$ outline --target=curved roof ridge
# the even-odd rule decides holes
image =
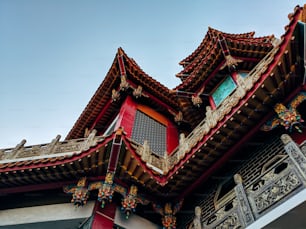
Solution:
[[[119,86],[120,79],[122,74],[126,74],[126,70],[130,70],[130,74],[126,76],[127,80],[136,84],[132,87],[138,86],[142,86],[148,93],[153,95],[173,108],[177,108],[178,106],[174,97],[169,88],[165,86],[143,71],[141,67],[137,64],[135,60],[129,57],[125,52],[122,47],[119,47],[116,54],[113,62],[108,72],[96,91],[77,120],[72,128],[67,135],[66,139],[70,139],[80,137],[82,132],[85,128],[88,123],[91,123],[92,119],[95,119],[95,115],[101,112],[101,109],[111,100],[112,96],[112,91],[116,85]]]
[[[112,69],[117,67],[116,64],[118,62],[117,59],[118,53],[123,49],[119,48],[118,49],[110,68],[99,86],[89,101],[69,132],[66,137],[66,139],[73,139],[81,129],[85,128],[86,122],[88,119],[89,121],[92,112],[89,112],[90,110],[93,111],[97,106],[96,101],[101,99],[106,94],[105,88],[106,88],[110,89],[110,93],[111,93],[111,89],[110,85],[110,84],[114,83],[115,79],[115,78],[112,74]]]
[[[190,72],[191,69],[191,73],[188,73],[187,72],[188,77],[185,77],[185,78],[182,83],[175,87],[175,89],[180,89],[188,87],[188,85],[192,80],[195,76],[193,73],[197,69],[198,65],[201,61],[196,59],[200,59],[198,58],[194,57],[193,62],[186,66],[181,72],[176,75],[178,76],[180,74],[185,75],[187,70]],[[246,38],[252,41],[258,41],[262,40],[262,42],[260,45],[264,44],[265,42],[269,43],[270,42],[273,48],[274,39],[275,40],[276,39],[273,34],[269,36],[255,37]],[[289,21],[288,25],[285,26],[285,33],[281,36],[281,40],[286,34],[287,30],[292,22],[292,21],[299,10],[301,9],[300,6],[296,6],[293,13],[292,13],[288,15]],[[209,32],[221,33],[221,32],[217,30],[210,27],[209,28]],[[203,54],[200,56],[205,58],[209,55],[203,55]],[[213,53],[213,50],[209,49],[209,53]],[[234,38],[232,37],[226,37],[229,40]],[[241,39],[244,40],[244,38]],[[241,41],[240,38],[239,41]]]
[[[188,56],[179,62],[180,65],[183,65],[189,62],[204,48],[205,48],[204,44],[212,38],[212,35],[221,35],[225,37],[250,38],[254,37],[255,33],[254,31],[245,33],[233,34],[235,33],[226,33],[219,30],[213,28],[209,26],[207,32],[199,46]]]
[[[171,94],[171,89],[166,86],[155,79],[143,70],[135,60],[127,55],[125,51],[121,48],[120,47],[120,51],[125,58],[128,63],[129,63],[135,68],[146,78],[151,82],[149,83],[153,83],[154,86],[164,90],[164,92],[169,92],[167,93]]]
[[[184,68],[180,72],[175,75],[180,78],[183,82],[175,88],[179,88],[183,85],[187,83],[187,79],[191,77],[192,72],[194,72],[198,65],[203,62],[204,59],[206,59],[214,53],[218,53],[217,48],[218,50],[218,45],[216,45],[219,39],[224,39],[231,42],[238,43],[242,42],[248,44],[264,46],[273,47],[273,43],[275,39],[274,34],[260,37],[254,37],[255,32],[251,32],[242,34],[227,34],[211,28],[210,27],[207,33],[212,39],[204,41],[201,44],[193,54],[192,53],[193,57],[189,56],[188,62],[183,63],[185,64]],[[205,40],[207,36],[203,39]]]
[[[221,34],[226,37],[240,37],[249,38],[254,37],[255,33],[255,31],[248,32],[242,33],[227,33],[217,29],[213,28],[209,26],[208,28],[208,32],[212,32],[214,33]]]

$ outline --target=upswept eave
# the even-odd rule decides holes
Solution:
[[[175,114],[178,109],[178,104],[175,97],[168,88],[157,81],[144,72],[134,60],[126,55],[122,48],[119,48],[111,67],[104,79],[72,128],[65,139],[83,138],[86,127],[90,130],[94,128],[93,124],[99,120],[96,119],[102,116],[103,108],[109,106],[108,112],[111,113],[111,107],[116,107],[114,110],[117,108],[118,104],[113,103],[113,91],[119,95],[123,89],[120,84],[124,81],[121,80],[126,80],[127,86],[132,90],[136,90],[140,85],[143,93],[156,100],[159,103],[163,103],[169,110],[173,110]],[[124,62],[119,64],[119,59]]]
[[[257,37],[249,36],[251,37],[243,36],[230,36],[225,34],[219,31],[216,35],[209,39],[205,40],[205,48],[203,44],[203,47],[197,53],[189,62],[185,62],[184,69],[175,76],[180,77],[183,82],[174,89],[181,90],[188,90],[190,82],[197,81],[201,80],[202,81],[209,77],[210,72],[212,72],[217,65],[215,64],[216,60],[216,57],[219,57],[220,61],[225,60],[224,55],[221,55],[223,51],[220,46],[219,41],[223,39],[228,45],[229,52],[234,54],[235,58],[251,57],[255,56],[258,61],[273,47],[273,43],[275,39],[273,35],[269,36],[261,37]],[[259,55],[257,54],[263,51],[263,55]],[[212,36],[206,35],[205,38]],[[255,53],[252,55],[248,54],[250,53]],[[205,72],[200,74],[199,72]]]
[[[92,121],[102,108],[111,98],[111,91],[116,81],[116,75],[119,74],[118,63],[117,64],[118,61],[116,57],[118,55],[117,53],[110,68],[104,79],[92,97],[71,129],[66,137],[67,140],[72,139],[84,137],[84,130],[87,126],[89,122],[93,122]]]
[[[185,65],[193,61],[193,60],[207,45],[207,43],[211,41],[211,37],[218,34],[222,34],[224,37],[249,38],[253,37],[255,33],[256,32],[252,32],[237,34],[225,33],[215,29],[211,27],[208,27],[208,31],[199,46],[188,56],[179,62],[179,64],[184,66]]]
[[[145,92],[149,93],[165,102],[167,104],[174,109],[178,109],[178,105],[175,97],[170,89],[150,76],[146,73],[143,70],[136,62],[135,60],[127,56],[127,54],[121,48],[121,52],[124,58],[125,62],[125,67],[129,74],[127,77],[127,81],[137,87],[137,83],[142,86]]]

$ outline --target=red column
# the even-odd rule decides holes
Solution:
[[[97,201],[95,206],[93,214],[94,216],[91,229],[111,229],[113,228],[115,215],[116,209],[116,204],[114,203],[107,203],[104,208],[102,208],[100,207],[101,203]]]

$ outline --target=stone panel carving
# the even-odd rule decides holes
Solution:
[[[254,221],[254,217],[252,213],[251,208],[249,203],[242,183],[242,179],[240,175],[236,174],[234,177],[234,178],[236,185],[234,189],[236,194],[238,205],[242,214],[240,214],[240,216],[243,220],[245,225],[246,226],[250,224]]]
[[[270,185],[269,185],[261,191],[254,197],[254,201],[256,208],[256,212],[257,210],[260,214],[262,212],[286,196],[299,186],[301,183],[296,174],[292,171],[290,171],[290,172],[281,177]]]
[[[236,213],[234,213],[225,218],[225,220],[214,228],[217,229],[222,229],[229,228],[233,229],[242,228],[242,226],[240,222],[239,221],[238,214]]]
[[[301,150],[304,156],[306,156],[306,142],[301,146]]]
[[[36,145],[30,146],[24,146],[25,140],[21,142],[23,144],[19,144],[14,148],[4,149],[0,150],[0,160],[11,160],[23,158],[29,158],[39,156],[51,155],[63,153],[79,153],[86,150],[94,146],[105,138],[103,136],[99,136],[95,137],[94,134],[88,136],[88,138],[76,139],[65,141],[60,142],[59,140],[60,136],[58,136],[54,139],[53,139],[51,143],[47,144]]]

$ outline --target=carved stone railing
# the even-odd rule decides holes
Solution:
[[[26,141],[22,140],[15,148],[0,149],[0,163],[4,163],[14,161],[37,158],[46,157],[58,156],[62,154],[77,153],[77,154],[89,149],[89,148],[94,146],[105,138],[102,136],[95,136],[96,132],[94,130],[87,138],[73,139],[72,140],[60,141],[60,137],[59,135],[49,143],[45,144],[35,145],[29,146],[25,146]]]
[[[218,209],[212,214],[202,220],[202,228],[244,228],[246,227],[281,204],[288,200],[288,199],[306,188],[306,142],[299,146],[287,135],[282,135],[281,139],[282,139],[287,154],[280,157],[277,162],[271,164],[271,166],[266,168],[259,177],[247,186],[243,186],[242,178],[238,175],[235,175],[234,178],[236,185],[233,191],[235,196],[227,200],[222,207]]]
[[[165,157],[156,156],[152,151],[146,149],[144,153],[141,152],[143,147],[139,145],[139,149],[138,151],[140,155],[147,154],[142,159],[149,164],[153,165],[162,173],[160,174],[165,174],[175,166],[190,150],[210,132],[225,116],[231,112],[232,108],[236,106],[246,94],[254,85],[258,81],[261,76],[266,70],[268,66],[273,60],[274,56],[277,52],[279,48],[278,47],[274,47],[257,65],[248,75],[247,77],[242,77],[238,74],[237,81],[237,88],[231,95],[224,99],[220,106],[213,110],[212,110],[210,106],[206,106],[206,113],[205,117],[191,133],[186,137],[182,134],[180,137],[180,141],[178,146],[169,157],[167,152],[165,153]],[[162,167],[167,164],[167,168]]]
[[[228,202],[228,204],[224,206],[210,216],[208,219],[204,220],[203,225],[205,225],[201,228],[214,228],[218,229],[229,228],[239,228],[243,226],[239,217],[240,217],[241,213],[237,203],[237,199],[233,199]]]
[[[246,192],[253,210],[255,217],[258,218],[263,215],[272,208],[274,205],[279,204],[286,200],[286,197],[303,187],[303,180],[301,176],[292,162],[288,156],[273,168],[264,174],[250,186],[246,188]]]

